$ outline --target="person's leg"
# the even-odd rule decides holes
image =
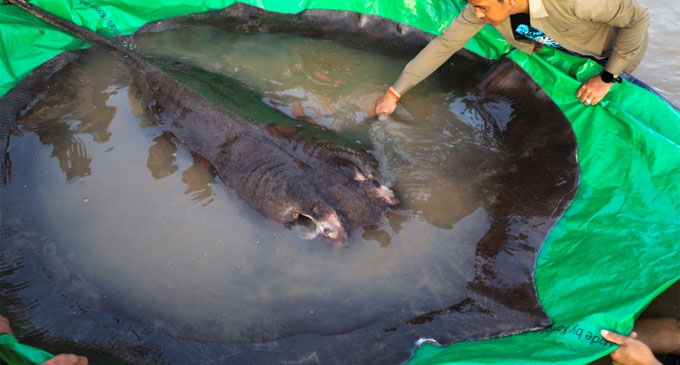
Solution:
[[[680,354],[680,319],[672,317],[650,317],[648,318],[641,318],[636,321],[634,327],[634,331],[638,333],[638,339],[648,345],[654,353],[663,354]]]

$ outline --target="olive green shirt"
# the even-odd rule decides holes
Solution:
[[[649,22],[649,12],[633,0],[529,0],[529,12],[530,22],[533,27],[542,31],[560,45],[570,51],[600,59],[609,58],[604,69],[617,76],[623,71],[630,72],[640,63],[647,46],[647,29]],[[402,95],[437,69],[455,52],[462,48],[486,23],[475,17],[475,8],[469,3],[443,33],[434,39],[412,60],[408,63],[392,88]],[[535,41],[527,39],[515,40],[509,17],[495,27],[510,45],[531,55],[537,49]]]

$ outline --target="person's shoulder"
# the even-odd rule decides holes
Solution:
[[[572,16],[578,19],[587,20],[592,17],[592,14],[596,14],[611,6],[611,2],[621,1],[619,0],[600,0],[596,1],[588,0],[541,0],[549,13],[556,14],[560,14],[563,16]]]
[[[536,0],[542,2],[544,7],[548,12],[554,14],[573,14],[578,2],[581,2],[581,0]]]
[[[451,23],[449,27],[452,28],[461,27],[467,27],[468,25],[472,25],[477,26],[484,23],[483,21],[475,16],[474,6],[468,3],[454,18]]]
[[[556,0],[559,1],[572,1],[575,15],[580,18],[585,20],[604,19],[612,19],[632,9],[645,9],[640,3],[635,0],[600,0],[596,1],[588,0]]]
[[[480,21],[475,15],[475,10],[473,5],[469,3],[463,7],[463,8],[457,16],[456,16],[455,20],[474,24],[479,23]]]

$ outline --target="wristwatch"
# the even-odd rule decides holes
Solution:
[[[606,83],[612,83],[617,82],[615,83],[620,83],[622,82],[622,78],[620,76],[614,77],[615,76],[611,73],[605,70],[600,75],[602,81]]]

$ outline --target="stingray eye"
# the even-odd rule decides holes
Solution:
[[[338,231],[328,222],[319,222],[317,228],[317,232],[318,232],[324,236],[333,239],[337,238],[338,234]]]

